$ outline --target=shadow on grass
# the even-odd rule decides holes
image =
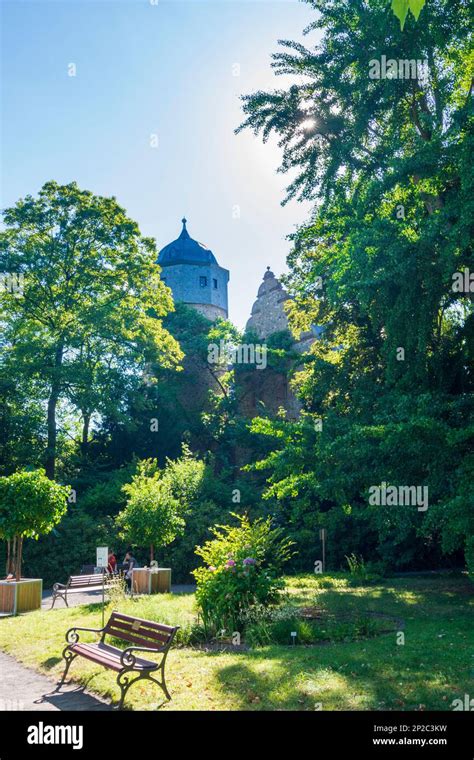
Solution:
[[[62,661],[62,657],[55,657],[53,656],[41,662],[42,667],[43,667],[48,670],[52,669],[53,667]]]
[[[419,685],[415,699],[407,696],[406,683],[400,682],[391,671],[378,672],[376,666],[367,671],[367,654],[361,651],[357,653],[348,649],[347,645],[335,645],[330,647],[334,652],[334,659],[327,647],[325,658],[320,658],[323,648],[315,647],[303,648],[296,654],[291,651],[283,652],[281,648],[272,647],[270,651],[264,650],[240,655],[239,662],[220,668],[215,676],[221,690],[232,693],[236,710],[289,710],[302,711],[325,710],[351,710],[374,711],[387,709],[413,711],[433,708],[450,710],[449,706],[441,701],[444,697],[438,685],[431,681],[432,674],[416,674]],[[344,667],[332,666],[333,659],[344,662]]]
[[[77,685],[75,689],[68,688],[69,684],[67,684],[63,687],[64,691],[55,690],[44,694],[37,700],[33,703],[40,705],[46,703],[53,705],[57,709],[63,711],[113,711],[113,706],[98,699],[91,694],[85,693],[86,685]]]
[[[84,604],[78,605],[73,609],[84,610],[90,613],[100,613],[102,608],[102,604],[100,600],[99,602],[91,602]],[[106,601],[104,608],[104,615],[106,620],[111,611],[108,607],[108,602]]]
[[[323,647],[284,647],[272,646],[239,654],[238,661],[220,668],[214,676],[220,689],[233,696],[237,709],[273,709],[314,710],[316,704],[321,703],[323,710],[420,710],[429,709],[450,710],[453,697],[458,697],[466,691],[470,648],[468,633],[474,588],[466,578],[420,579],[410,578],[395,582],[387,581],[388,586],[352,587],[343,590],[327,589],[320,593],[315,589],[308,589],[304,602],[314,599],[328,610],[391,615],[408,623],[405,628],[406,646],[398,646],[397,632],[355,642],[335,642]],[[299,595],[292,595],[292,603],[302,604]]]
[[[455,578],[438,578],[436,583],[430,578],[411,578],[405,579],[387,579],[382,584],[366,586],[349,586],[342,589],[319,589],[312,587],[303,590],[297,589],[290,594],[292,603],[304,604],[311,600],[333,611],[343,609],[347,612],[362,611],[392,614],[398,617],[412,616],[417,614],[421,617],[434,614],[447,615],[453,612],[457,607],[461,608],[474,602],[474,584],[465,577]]]

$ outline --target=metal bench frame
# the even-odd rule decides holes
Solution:
[[[76,593],[82,591],[95,591],[102,590],[102,574],[96,573],[94,574],[86,575],[70,576],[66,584],[56,583],[53,586],[53,595],[51,609],[53,608],[57,599],[62,599],[68,608],[67,593]],[[104,587],[107,588],[110,583],[111,577],[109,574],[104,574]]]
[[[107,635],[129,642],[132,645],[123,650],[117,647],[111,647],[108,651],[117,655],[117,663],[121,665],[116,680],[121,693],[118,709],[122,709],[127,690],[136,682],[144,679],[152,681],[160,687],[168,700],[172,700],[165,681],[165,665],[168,653],[174,638],[180,626],[171,627],[113,611],[106,625],[100,629],[77,627],[70,628],[66,634],[66,640],[68,644],[63,651],[62,656],[66,663],[64,672],[61,680],[58,684],[57,691],[64,684],[72,661],[79,656],[85,656],[82,652],[74,652],[74,646],[79,643],[79,631],[91,632],[101,634],[100,641],[93,646],[97,647],[97,658],[90,656],[86,658],[109,669],[116,669],[104,661],[100,654],[99,643],[104,643]],[[138,663],[134,652],[144,652],[162,655],[161,660],[148,666]],[[137,646],[133,644],[143,640],[143,636],[150,637],[150,646]],[[153,636],[165,639],[165,643],[160,645],[153,645]],[[125,630],[123,625],[130,625],[131,630]],[[130,677],[133,672],[139,674],[134,678]],[[160,674],[157,679],[152,674]],[[122,626],[121,631],[116,630]]]

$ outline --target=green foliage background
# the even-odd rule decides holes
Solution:
[[[52,583],[94,561],[96,545],[104,543],[123,553],[115,517],[126,505],[122,488],[133,477],[139,460],[154,458],[159,468],[179,458],[184,442],[205,466],[202,482],[189,504],[185,532],[163,549],[161,562],[172,567],[174,580],[188,582],[198,562],[193,548],[210,538],[210,526],[227,522],[231,512],[272,519],[297,545],[289,569],[309,571],[321,556],[319,528],[327,528],[327,568],[345,567],[345,556],[354,552],[377,570],[466,566],[474,573],[474,515],[472,489],[474,471],[473,328],[472,293],[452,290],[453,274],[474,269],[472,239],[474,211],[471,18],[468,0],[435,0],[392,3],[403,29],[399,28],[387,0],[307,0],[315,12],[305,45],[284,39],[271,62],[276,73],[290,77],[292,84],[243,96],[244,128],[279,140],[283,153],[281,170],[291,172],[286,197],[312,202],[312,216],[291,235],[292,249],[288,259],[289,316],[293,337],[287,331],[269,339],[267,375],[287,375],[302,405],[301,417],[294,422],[259,405],[259,416],[250,422],[241,411],[252,368],[213,366],[206,360],[209,342],[251,340],[226,321],[211,322],[180,303],[175,306],[159,278],[154,241],[141,237],[138,227],[112,199],[92,198],[74,185],[46,184],[38,202],[29,197],[8,213],[0,241],[0,270],[32,271],[31,313],[4,295],[0,302],[0,473],[43,465],[51,432],[44,413],[52,394],[57,406],[56,478],[77,490],[77,502],[50,535],[25,545],[25,568]],[[56,269],[48,270],[44,204],[52,214],[77,207],[86,226],[98,223],[108,211],[116,223],[104,223],[91,246],[83,239],[77,276],[77,304],[66,306],[68,287],[56,284],[56,301],[50,302],[44,288],[67,258],[67,245],[57,246]],[[429,509],[370,507],[367,489],[381,483],[429,486]],[[112,273],[98,275],[99,297],[107,305],[109,276],[118,288],[132,286],[127,299],[100,321],[88,285],[95,278],[101,234],[105,236]],[[428,61],[427,81],[409,78],[369,79],[370,60],[391,59]],[[60,367],[53,362],[65,315],[76,316],[85,305],[85,316],[76,329],[66,329],[67,351]],[[293,338],[316,324],[324,330],[307,355],[294,355]],[[127,238],[126,268],[115,250],[118,232]],[[68,216],[66,243],[78,231]],[[147,547],[136,546],[138,559],[147,562]],[[28,247],[22,251],[20,229],[27,230]],[[156,287],[142,290],[145,271]],[[34,322],[43,310],[50,320],[47,325]],[[312,32],[322,32],[321,44],[314,46]]]

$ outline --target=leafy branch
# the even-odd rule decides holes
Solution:
[[[407,15],[410,10],[417,22],[426,0],[392,0],[391,7],[395,15],[400,21],[401,30],[403,30]]]

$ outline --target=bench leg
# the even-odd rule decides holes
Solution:
[[[64,683],[68,673],[70,666],[72,662],[78,655],[70,651],[70,650],[67,646],[63,652],[63,659],[65,659],[66,663],[65,669],[61,680],[58,684],[57,689],[60,689]]]
[[[160,666],[159,670],[162,670],[161,680],[158,680],[145,671],[140,672],[135,678],[131,679],[129,674],[135,672],[131,670],[122,670],[118,675],[116,680],[121,691],[121,695],[118,707],[120,711],[123,707],[124,699],[129,688],[135,683],[140,680],[151,680],[160,687],[169,701],[171,697],[167,689],[164,677],[164,671]]]
[[[171,697],[168,691],[165,679],[165,671],[164,666],[165,662],[163,660],[159,668],[161,672],[161,681],[158,681],[150,676],[151,680],[155,681],[162,689],[164,693],[168,700],[171,700]]]
[[[165,676],[165,668],[167,656],[168,657],[169,647],[165,652],[162,658],[159,667],[160,672],[161,670],[161,683],[160,685],[169,701],[171,698],[166,685]]]
[[[50,610],[53,609],[54,606],[57,599],[63,599],[63,600],[68,608],[67,596],[63,593],[59,592],[53,595],[53,601]]]
[[[121,710],[123,707],[124,700],[127,692],[131,685],[136,681],[140,679],[140,676],[132,680],[129,674],[134,671],[121,670],[119,673],[116,680],[121,692],[120,700],[118,705],[118,709]]]
[[[166,699],[171,699],[171,694],[170,694],[166,685],[165,676],[165,672],[166,671],[162,670],[161,675],[161,681],[159,681],[155,678],[152,678],[152,676],[148,676],[150,680],[155,682],[153,683],[157,683],[160,688],[163,689]]]

